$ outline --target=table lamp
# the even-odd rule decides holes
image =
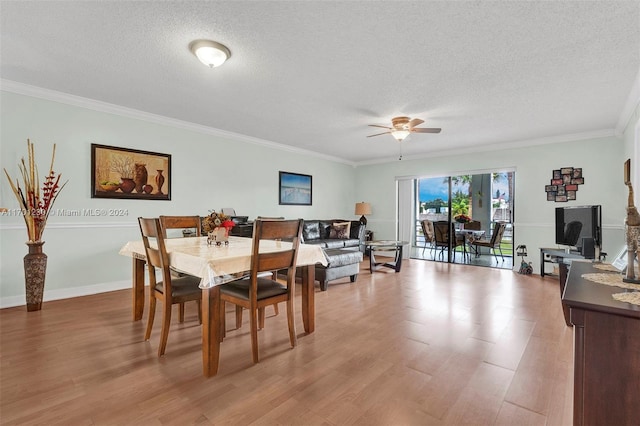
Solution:
[[[355,208],[355,214],[358,215],[362,215],[360,219],[361,223],[366,226],[367,222],[367,220],[365,216],[367,214],[371,214],[371,207],[370,203],[362,202],[358,203],[356,203]]]

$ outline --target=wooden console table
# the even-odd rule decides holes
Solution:
[[[573,425],[639,425],[640,418],[640,306],[618,301],[612,298],[612,294],[631,290],[599,284],[581,278],[584,273],[605,273],[589,263],[572,262],[562,300],[569,309],[570,321],[574,327],[574,396]]]

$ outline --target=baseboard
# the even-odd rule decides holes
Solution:
[[[131,289],[132,285],[131,280],[125,280],[123,281],[118,281],[71,288],[57,289],[49,290],[45,289],[43,297],[44,302],[96,294],[125,289]],[[25,294],[16,296],[0,297],[0,309],[26,305]]]

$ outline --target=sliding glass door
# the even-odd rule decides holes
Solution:
[[[413,181],[415,187],[413,205],[415,220],[413,227],[411,258],[454,263],[463,263],[512,269],[513,262],[513,187],[514,171],[505,171],[452,176],[445,176],[418,178]]]

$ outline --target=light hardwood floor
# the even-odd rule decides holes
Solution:
[[[298,347],[290,350],[285,315],[274,316],[268,307],[266,326],[259,334],[261,363],[252,365],[248,322],[239,330],[229,330],[222,345],[219,375],[206,380],[201,373],[200,331],[194,303],[189,304],[184,325],[178,323],[175,309],[165,357],[157,358],[159,327],[155,327],[150,342],[143,341],[145,321],[132,323],[130,290],[44,303],[42,311],[27,313],[24,307],[0,310],[0,424],[94,425],[282,424],[309,425],[570,425],[572,421],[572,329],[564,325],[556,277],[522,276],[512,271],[414,260],[404,261],[401,273],[383,270],[370,274],[366,258],[356,284],[347,279],[330,282],[328,292],[316,291],[316,332],[305,336],[297,302]],[[235,324],[231,305],[227,307],[227,328]]]

